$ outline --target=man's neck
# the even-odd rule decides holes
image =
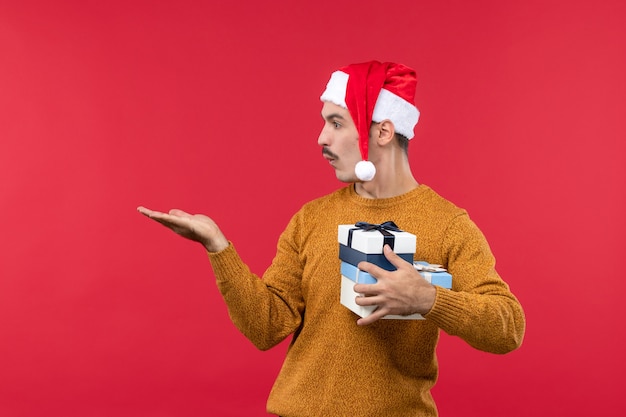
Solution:
[[[406,193],[418,187],[419,183],[415,179],[410,172],[397,173],[393,173],[386,175],[379,175],[378,172],[372,181],[355,183],[355,190],[361,197],[375,199],[395,197]]]

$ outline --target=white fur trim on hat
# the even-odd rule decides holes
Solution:
[[[322,101],[327,101],[347,109],[347,105],[345,99],[349,75],[342,71],[336,71],[332,73],[325,90],[319,99]]]
[[[380,92],[372,115],[372,121],[377,123],[387,119],[391,121],[394,125],[396,132],[409,139],[414,138],[414,128],[419,119],[419,110],[412,104],[400,97],[383,88]]]

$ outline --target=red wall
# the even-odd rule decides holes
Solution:
[[[340,187],[315,143],[321,125],[319,96],[331,71],[345,64],[372,59],[400,61],[417,69],[419,78],[417,103],[423,114],[409,154],[417,178],[468,210],[487,236],[498,259],[498,268],[526,308],[528,327],[523,347],[510,355],[497,356],[475,351],[457,339],[444,335],[439,350],[442,375],[434,392],[442,416],[622,416],[620,385],[626,372],[622,259],[625,247],[626,9],[624,1],[433,1],[399,0],[394,2],[318,0],[313,4],[285,1],[262,2],[144,1],[0,1],[0,415],[9,417],[192,416],[264,416],[265,400],[282,360],[285,344],[269,352],[257,352],[230,323],[203,250],[142,217],[134,210],[138,204],[161,210],[177,207],[213,216],[255,272],[262,273],[272,259],[278,235],[301,203]]]

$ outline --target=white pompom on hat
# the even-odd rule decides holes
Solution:
[[[363,181],[368,181],[374,178],[376,170],[374,166],[368,159],[368,150],[369,130],[372,122],[381,122],[389,119],[394,125],[395,131],[409,139],[414,138],[414,128],[419,118],[419,112],[414,103],[415,94],[417,81],[415,71],[405,65],[386,62],[371,61],[364,63],[350,65],[339,69],[332,74],[324,92],[320,97],[321,101],[331,102],[348,110],[357,128],[359,135],[359,145],[362,159],[355,168],[355,172],[358,178]]]

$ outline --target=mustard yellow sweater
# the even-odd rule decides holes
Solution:
[[[277,254],[262,279],[253,274],[242,261],[232,245],[218,253],[208,254],[232,321],[259,349],[269,349],[293,334],[283,366],[270,394],[267,405],[268,412],[287,417],[321,416],[325,417],[436,416],[438,412],[429,391],[437,379],[438,369],[435,351],[440,329],[451,335],[458,335],[473,347],[488,352],[505,353],[520,347],[525,327],[524,314],[520,304],[494,269],[495,260],[483,235],[464,211],[441,197],[424,184],[409,193],[389,199],[367,199],[361,197],[349,186],[306,204],[291,220],[278,242]],[[448,290],[437,287],[436,303],[424,320],[381,320],[364,328],[356,325],[357,316],[340,304],[340,262],[338,255],[337,225],[361,222],[380,223],[393,220],[400,228],[418,236],[415,259],[444,265],[453,276],[453,288]]]

